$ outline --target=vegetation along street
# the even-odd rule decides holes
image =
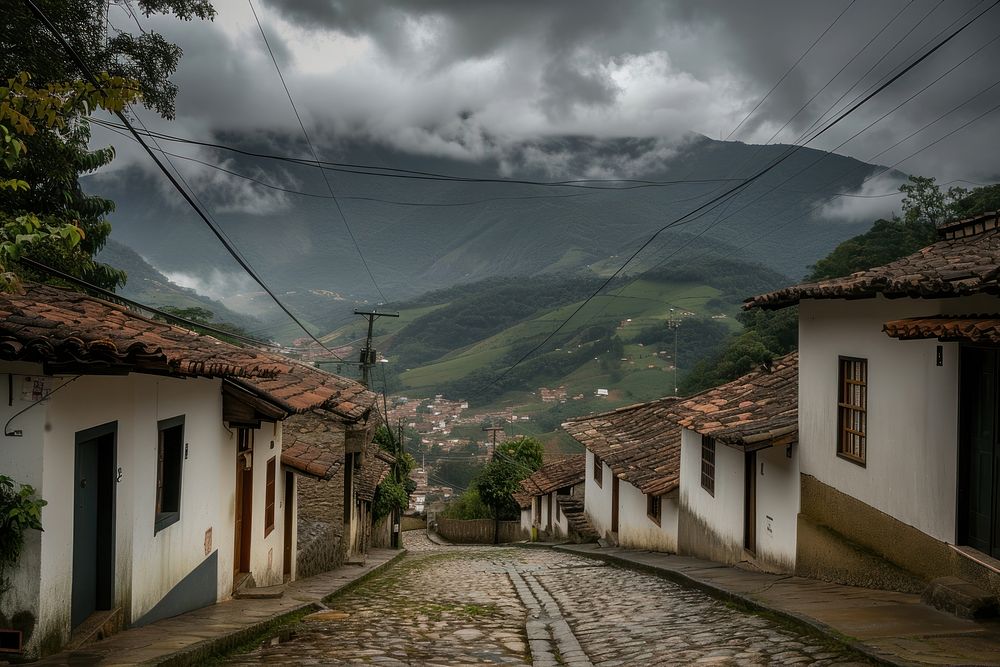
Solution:
[[[622,665],[763,664],[1000,665],[1000,100],[1000,0],[764,1],[594,0],[419,2],[385,0],[3,0],[0,24],[0,664]]]

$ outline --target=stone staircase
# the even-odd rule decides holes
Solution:
[[[571,540],[577,543],[595,542],[599,536],[590,523],[584,511],[584,499],[580,496],[557,496],[557,502],[568,523]]]

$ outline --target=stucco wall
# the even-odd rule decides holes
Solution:
[[[775,447],[759,450],[757,454],[756,476],[756,523],[757,561],[764,564],[769,568],[785,572],[794,572],[796,554],[797,520],[800,504],[800,481],[798,447],[792,446],[790,459],[785,447]]]
[[[680,513],[678,525],[678,552],[684,555],[692,555],[726,563],[740,562],[743,556],[743,528],[744,454],[726,445],[716,444],[715,490],[714,496],[701,486],[701,435],[684,428],[682,435],[680,490]]]
[[[586,456],[586,471],[584,503],[586,513],[595,531],[602,536],[607,536],[611,530],[612,478],[613,476],[609,467],[602,463],[603,471],[602,486],[598,486],[593,478],[594,456],[592,452],[588,450]]]
[[[138,621],[215,551],[216,599],[228,598],[232,587],[236,436],[222,422],[221,380],[131,376],[82,376],[52,395],[47,401],[18,418],[10,427],[22,429],[22,438],[3,438],[11,455],[4,466],[21,480],[34,484],[48,504],[43,511],[43,534],[30,537],[25,576],[18,586],[29,599],[37,592],[36,612],[40,622],[27,647],[30,655],[56,650],[70,637],[75,470],[75,433],[115,421],[117,428],[115,460],[119,478],[115,486],[115,607],[121,609],[125,625]],[[252,566],[255,580],[260,586],[282,581],[284,475],[277,464],[275,482],[275,527],[266,540],[263,536],[266,462],[273,455],[280,461],[280,429],[268,424],[256,433]],[[182,462],[179,520],[154,533],[158,437],[158,421],[183,415],[186,456]],[[10,414],[28,405],[15,396],[14,405],[0,409]],[[39,371],[28,366],[19,372]]]
[[[853,301],[804,301],[800,306],[800,432],[802,472],[940,540],[954,543],[956,534],[957,438],[957,401],[959,369],[959,344],[934,341],[901,341],[887,337],[880,328],[889,319],[946,313],[995,312],[998,300],[986,296],[948,300],[876,299]],[[869,388],[867,452],[866,468],[836,457],[838,355],[868,358]],[[943,366],[936,366],[936,346],[943,346]]]
[[[677,552],[678,503],[675,498],[663,497],[661,503],[661,519],[659,525],[647,516],[647,496],[630,483],[621,480],[619,490],[620,509],[619,524],[619,543],[622,547],[655,551]]]
[[[62,624],[49,622],[38,627],[43,532],[27,531],[20,561],[16,568],[8,573],[12,587],[4,596],[0,612],[6,625],[21,630],[26,644],[36,650],[46,634],[55,633],[57,642],[62,635]],[[0,434],[0,446],[3,452],[0,472],[9,476],[17,482],[33,486],[42,498],[47,498],[43,475],[43,442],[46,408],[40,406],[31,409],[14,419],[8,427],[12,430],[21,430],[22,437],[7,437]],[[5,425],[14,414],[32,405],[31,401],[22,401],[19,383],[21,376],[33,376],[41,373],[41,365],[19,363],[2,363],[0,367],[4,375],[0,377],[0,394],[4,398],[0,403],[0,418]],[[43,508],[42,513],[43,526],[47,526],[53,511]],[[8,374],[15,374],[13,395],[8,390]]]

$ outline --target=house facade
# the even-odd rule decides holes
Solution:
[[[544,464],[540,469],[521,482],[520,492],[514,496],[521,508],[521,528],[528,531],[533,540],[554,541],[568,539],[586,532],[585,527],[578,521],[583,509],[584,455],[569,455]]]
[[[900,260],[843,278],[799,285],[749,299],[748,307],[775,308],[799,305],[801,505],[798,521],[797,572],[848,583],[919,591],[930,579],[956,575],[994,594],[1000,591],[1000,457],[997,413],[1000,337],[1000,285],[1000,221],[996,212],[942,226],[936,243]]]
[[[596,533],[603,538],[627,548],[676,553],[678,546],[678,496],[680,469],[680,428],[664,417],[674,398],[666,398],[573,420],[563,424],[563,428],[586,448],[586,513]]]
[[[0,627],[19,633],[25,657],[56,652],[71,642],[84,642],[226,599],[241,585],[269,586],[295,576],[296,535],[294,478],[282,465],[282,419],[315,400],[339,399],[348,394],[363,403],[366,395],[352,383],[267,353],[235,346],[147,318],[116,305],[73,292],[31,284],[23,294],[0,296],[0,371],[7,376],[6,399],[0,414],[5,423],[3,472],[20,483],[31,484],[47,503],[42,512],[43,532],[31,531],[0,608]]]
[[[678,553],[730,564],[746,561],[765,571],[788,573],[795,571],[796,553],[797,510],[799,503],[799,463],[796,450],[798,373],[797,355],[793,353],[734,381],[669,404],[666,417],[681,429],[678,540]]]

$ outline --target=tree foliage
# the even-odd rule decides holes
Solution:
[[[118,112],[139,101],[167,118],[173,117],[176,87],[169,78],[175,70],[182,51],[154,31],[142,29],[138,34],[112,29],[111,8],[105,0],[53,0],[37,3],[97,78],[99,85],[93,85],[46,26],[21,2],[9,2],[0,13],[0,82],[7,82],[0,90],[0,220],[4,232],[0,253],[8,289],[16,282],[7,261],[15,259],[30,245],[32,258],[109,290],[124,284],[126,274],[93,260],[111,233],[106,216],[115,209],[113,201],[86,194],[79,185],[79,176],[109,164],[115,155],[110,147],[90,151],[88,115],[97,109]],[[147,15],[169,12],[182,19],[211,19],[215,12],[208,0],[137,0],[138,10]],[[122,21],[132,21],[131,5],[115,5]],[[49,280],[48,276],[20,268],[21,276],[37,280]]]
[[[912,176],[899,188],[903,195],[901,216],[877,220],[868,231],[845,241],[814,265],[806,280],[819,280],[839,277],[888,263],[917,251],[936,240],[936,227],[946,221],[1000,208],[1000,185],[988,186],[968,191],[962,188],[951,188],[943,193],[932,178]],[[797,348],[798,308],[787,308],[778,311],[750,310],[738,316],[745,329],[730,340],[720,352],[696,365],[681,382],[681,390],[688,395],[734,379]]]
[[[494,458],[488,463],[475,481],[475,487],[483,503],[490,508],[494,519],[498,521],[517,518],[520,511],[512,496],[518,489],[520,482],[541,467],[544,450],[542,444],[536,438],[523,437],[505,441],[497,446]]]
[[[114,208],[108,200],[85,195],[76,179],[80,172],[91,171],[109,162],[114,155],[111,149],[88,151],[89,130],[84,115],[97,108],[118,112],[138,97],[134,83],[102,73],[98,86],[78,81],[36,84],[28,73],[20,72],[0,86],[0,135],[3,141],[0,156],[0,268],[5,275],[4,286],[9,289],[17,282],[12,265],[29,246],[34,258],[76,276],[112,289],[124,281],[124,274],[94,261],[93,256],[103,244],[111,228],[103,216]],[[21,270],[22,274],[34,277],[30,271]]]
[[[416,486],[409,476],[415,465],[413,457],[405,451],[397,434],[383,424],[376,430],[373,440],[383,451],[393,455],[394,459],[389,476],[377,485],[372,506],[373,519],[377,523],[395,511],[404,512],[409,505],[409,495]]]

